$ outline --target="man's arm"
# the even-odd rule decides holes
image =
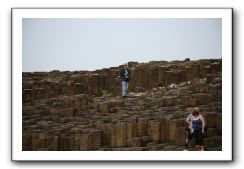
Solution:
[[[123,77],[123,69],[121,69],[120,72],[120,77]]]
[[[190,127],[191,128],[192,128],[191,115],[192,114],[188,115],[187,119],[186,117],[186,122]]]

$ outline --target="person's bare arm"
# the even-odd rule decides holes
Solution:
[[[186,119],[186,123],[189,125],[193,124],[190,122],[192,121],[190,121]]]
[[[200,119],[202,123],[202,133],[204,133],[205,123],[205,121],[202,115],[200,115]]]

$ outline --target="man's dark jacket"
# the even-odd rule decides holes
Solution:
[[[121,71],[120,71],[120,77],[121,77],[122,81],[129,81],[129,78],[130,78],[130,72],[129,69],[126,68],[121,69]],[[127,70],[127,72],[128,74],[126,75],[126,70]],[[126,70],[125,69],[126,69]]]

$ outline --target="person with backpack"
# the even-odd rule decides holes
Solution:
[[[120,71],[120,77],[122,81],[122,97],[124,98],[128,96],[128,86],[130,75],[130,70],[128,68],[127,64],[124,64],[122,69]]]
[[[186,149],[188,149],[188,145],[191,139],[194,137],[195,142],[195,146],[197,146],[197,145],[202,147],[202,149],[204,148],[203,141],[203,136],[205,128],[205,121],[203,117],[199,112],[199,110],[196,106],[188,116],[186,119],[186,123],[188,124],[188,128],[186,132],[186,144],[185,142]]]

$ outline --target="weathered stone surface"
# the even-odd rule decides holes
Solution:
[[[141,146],[143,147],[147,146],[147,145],[150,140],[149,136],[142,136],[141,139]]]
[[[175,140],[176,126],[176,120],[170,120],[168,124],[170,125],[168,125],[169,127],[168,126],[169,139],[170,141],[174,141]]]
[[[41,148],[45,148],[45,139],[35,139],[32,143],[32,150],[37,150]]]
[[[58,151],[59,149],[59,137],[57,136],[49,136],[46,138],[46,142],[47,148],[51,151]]]
[[[134,141],[133,140],[134,137],[137,137],[138,128],[137,127],[137,122],[135,121],[133,122],[132,120],[131,122],[127,122],[127,128],[126,126],[127,130],[127,136],[126,141],[127,139],[127,145],[130,146],[132,145]]]
[[[204,145],[205,143],[206,147],[210,147],[208,148],[213,147],[215,146],[216,147],[222,145],[222,141],[221,137],[217,136],[216,137],[206,138],[204,140]]]
[[[139,118],[138,121],[138,136],[147,136],[148,134],[148,119],[144,118]]]
[[[151,141],[156,142],[160,142],[161,138],[160,135],[161,137],[160,129],[161,131],[161,126],[159,121],[153,120],[155,121],[149,121],[148,126],[148,133],[151,139]]]
[[[61,111],[64,111],[62,113],[64,117],[73,117],[75,115],[74,112],[74,108],[65,108]]]
[[[121,98],[121,79],[117,76],[121,66],[102,69],[94,71],[71,71],[62,72],[62,71],[23,73],[22,101],[22,143],[23,151],[73,151],[91,150],[114,151],[142,151],[146,150],[153,151],[180,151],[184,149],[186,120],[185,119],[191,111],[193,107],[197,106],[204,117],[209,130],[205,134],[206,146],[220,150],[222,145],[221,139],[222,135],[222,63],[221,59],[211,59],[213,60],[187,61],[152,61],[148,63],[144,63],[130,62],[131,77],[129,84],[129,96],[126,98]],[[190,148],[194,148],[193,140],[190,144]]]
[[[162,146],[159,144],[155,145],[149,146],[149,150],[152,151],[158,151],[162,150]]]
[[[127,139],[126,138],[127,134],[126,129],[126,123],[124,122],[120,122],[116,124],[116,147],[125,147],[127,143]]]
[[[93,150],[97,150],[97,149],[101,148],[102,144],[102,131],[100,130],[90,130],[89,133],[92,134],[92,148]]]
[[[23,116],[30,116],[34,114],[34,107],[32,106],[23,106],[22,111]]]
[[[30,133],[23,133],[22,136],[22,146],[32,146],[32,134]]]
[[[205,137],[213,137],[218,136],[219,132],[218,134],[218,129],[216,128],[208,128],[205,134]]]
[[[207,114],[207,118],[206,125],[210,128],[216,128],[220,123],[221,125],[221,122],[219,118],[218,119],[219,114],[217,113],[209,113]]]
[[[175,137],[178,138],[185,138],[185,132],[186,128],[184,127],[177,127],[175,130]]]
[[[169,137],[169,131],[168,133],[169,127],[169,119],[165,118],[161,120],[161,130],[160,128],[161,134],[160,133],[161,139],[161,141],[164,142],[168,141]]]
[[[180,138],[176,137],[175,140],[175,145],[180,146],[185,146],[185,137],[178,137]]]
[[[92,134],[84,134],[80,135],[80,150],[92,150],[93,146]]]
[[[142,145],[142,138],[140,137],[134,137],[130,139],[132,140],[131,141],[130,146],[135,147],[141,147]]]
[[[110,130],[111,132],[111,147],[114,148],[117,146],[117,142],[116,131],[116,124],[111,124]]]
[[[150,149],[147,147],[132,147],[131,150],[134,151],[148,151]]]
[[[111,127],[110,123],[101,123],[103,124],[98,124],[97,123],[96,128],[102,130],[102,144],[103,146],[107,146],[111,147]]]
[[[26,102],[30,102],[32,97],[32,89],[23,89],[23,96],[22,94],[23,98],[23,101]]]
[[[199,93],[197,94],[192,94],[192,99],[196,99],[198,104],[198,105],[207,104],[212,102],[212,95],[210,94],[203,94]]]
[[[60,145],[59,149],[65,151],[73,150],[74,149],[73,144],[73,137],[69,136],[64,136],[66,135],[60,137],[60,141],[59,145]]]

